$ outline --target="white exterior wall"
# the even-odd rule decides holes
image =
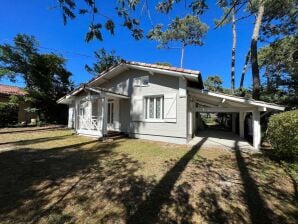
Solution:
[[[99,86],[116,92],[128,95],[131,97],[129,105],[125,102],[120,103],[120,122],[122,131],[126,129],[130,136],[140,138],[153,140],[170,142],[183,144],[187,143],[187,97],[181,89],[182,84],[186,81],[180,79],[180,92],[179,89],[179,78],[160,74],[150,74],[147,72],[135,70],[130,70],[120,74],[107,82]],[[132,116],[135,110],[134,106],[136,106],[136,100],[141,100],[147,96],[175,96],[176,93],[176,118],[169,122],[164,121],[160,122],[154,121],[146,121],[144,118],[144,110],[142,109],[139,115],[139,120]],[[141,76],[145,76],[149,76],[149,86],[143,87],[133,86],[133,81],[135,77]],[[130,105],[130,108],[126,107]]]

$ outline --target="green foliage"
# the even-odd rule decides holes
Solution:
[[[140,21],[136,19],[137,15],[136,11],[139,10],[141,15],[144,10],[149,10],[147,1],[133,0],[120,0],[116,1],[115,7],[109,10],[106,15],[104,11],[98,8],[101,3],[97,1],[93,0],[84,0],[85,5],[79,4],[75,4],[79,1],[75,0],[59,0],[58,5],[62,13],[63,21],[66,26],[69,19],[74,20],[78,15],[83,16],[84,15],[91,19],[88,32],[86,33],[85,40],[88,42],[95,39],[102,41],[103,40],[102,31],[103,27],[113,35],[115,32],[115,21],[116,16],[120,17],[123,22],[119,25],[128,29],[136,40],[140,40],[143,36],[143,30],[140,26]],[[156,11],[167,14],[175,7],[173,6],[183,2],[185,8],[189,10],[194,15],[201,15],[208,7],[205,0],[193,0],[187,3],[183,1],[179,0],[163,0],[157,2],[155,6]],[[114,11],[116,15],[109,16]]]
[[[59,0],[59,7],[62,13],[64,25],[66,25],[69,19],[74,20],[77,16],[76,14],[88,16],[91,20],[89,25],[89,29],[84,39],[88,42],[95,39],[102,41],[103,39],[102,32],[103,27],[113,35],[115,31],[115,22],[110,17],[105,15],[98,7],[100,3],[99,3],[94,0],[84,0],[85,4],[84,6],[81,4],[76,4],[77,0]],[[143,30],[139,26],[140,24],[138,20],[132,16],[133,13],[136,9],[140,2],[139,0],[118,0],[113,10],[115,10],[116,16],[122,18],[123,22],[121,25],[125,27],[131,31],[133,37],[137,40],[141,39],[143,36]],[[99,17],[102,19],[95,19]],[[80,7],[83,6],[83,8]],[[110,14],[110,12],[107,13]]]
[[[183,47],[190,45],[199,45],[199,46],[203,45],[203,38],[207,32],[208,28],[206,24],[201,22],[197,16],[187,15],[183,18],[177,17],[170,23],[166,29],[164,29],[164,25],[160,24],[156,26],[151,30],[149,32],[147,36],[149,39],[158,41],[160,43],[159,48],[165,48],[169,47],[169,44],[175,42],[181,42]]]
[[[5,75],[13,81],[14,81],[17,76],[21,77],[25,82],[28,95],[26,98],[30,99],[30,107],[35,108],[42,113],[47,121],[52,121],[65,122],[61,116],[66,112],[64,106],[56,104],[56,100],[63,96],[72,88],[72,84],[70,80],[71,74],[65,67],[66,60],[62,57],[54,54],[40,54],[37,49],[38,43],[34,37],[22,34],[18,34],[14,39],[14,45],[7,45],[9,44],[0,45],[0,69],[11,71],[13,72]]]
[[[196,15],[201,15],[208,7],[205,0],[194,0],[190,2],[187,6],[185,1],[185,7],[191,9],[193,14]],[[159,12],[167,14],[172,10],[173,10],[174,5],[181,2],[181,0],[162,0],[164,1],[159,1],[156,6],[156,10]]]
[[[258,54],[260,67],[264,69],[264,77],[266,80],[265,87],[262,92],[261,98],[266,101],[271,102],[281,103],[290,106],[298,106],[298,77],[297,56],[298,36],[287,36],[280,40],[274,42],[269,45],[264,47],[260,49]]]
[[[120,56],[116,56],[114,51],[112,51],[109,53],[103,48],[96,52],[94,52],[96,58],[96,62],[90,67],[89,65],[85,65],[85,69],[90,73],[96,76],[100,74],[102,72],[110,68],[111,67],[116,65],[120,63],[121,59],[121,57]]]
[[[204,81],[204,85],[205,89],[207,89],[211,91],[217,92],[217,91],[221,92],[223,88],[222,87],[223,82],[221,78],[219,76],[215,75],[216,76],[208,76],[206,80]]]
[[[283,159],[291,159],[298,160],[298,110],[290,111],[274,115],[270,117],[267,132],[268,138],[273,147],[273,150],[276,156]]]
[[[298,4],[297,0],[264,0],[265,8],[265,12],[261,29],[264,36],[270,38],[274,36],[280,37],[282,35],[297,35],[298,29],[297,22]]]
[[[0,127],[4,127],[12,124],[16,124],[18,120],[18,104],[12,103],[4,103],[0,102]]]

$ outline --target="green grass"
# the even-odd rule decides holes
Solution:
[[[132,139],[122,139],[114,141],[102,142],[91,138],[73,135],[71,131],[63,129],[47,129],[28,128],[24,129],[0,129],[0,223],[187,223],[250,223],[258,220],[279,223],[294,223],[297,219],[297,192],[295,186],[297,175],[297,166],[290,165],[288,171],[282,166],[262,156],[253,156],[239,152],[198,147],[190,149],[185,146]]]

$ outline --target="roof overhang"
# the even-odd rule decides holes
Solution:
[[[98,95],[103,97],[107,96],[110,97],[126,99],[130,99],[130,97],[126,95],[118,93],[105,89],[96,87],[92,87],[85,85],[83,85],[58,100],[57,101],[58,104],[71,104],[75,98],[76,95],[84,91],[85,92],[93,93],[98,94]]]
[[[256,109],[260,111],[275,110],[284,111],[285,107],[280,105],[269,103],[264,102],[251,99],[247,99],[242,97],[233,96],[225,94],[220,93],[216,93],[204,90],[202,90],[191,88],[188,87],[188,91],[190,96],[197,97],[198,101],[208,108],[213,108],[217,108],[216,112],[217,111],[221,110],[226,112],[247,111],[255,110]],[[215,113],[215,109],[210,109],[210,113],[213,110]]]
[[[134,69],[138,70],[145,71],[152,75],[157,74],[162,74],[176,77],[180,77],[193,81],[198,81],[198,78],[201,78],[201,74],[198,70],[197,74],[182,72],[175,70],[164,69],[156,67],[153,67],[143,66],[140,64],[132,64],[123,62],[118,65],[102,73],[97,77],[88,82],[87,84],[91,86],[101,84],[110,80],[122,72],[130,69]]]

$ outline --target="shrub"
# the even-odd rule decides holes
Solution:
[[[274,115],[270,117],[267,132],[268,139],[273,147],[273,151],[276,156],[282,159],[289,159],[298,160],[298,110],[294,110],[292,111],[285,112],[278,114]]]
[[[0,127],[4,127],[7,126],[11,124],[16,124],[18,120],[18,106],[17,104],[9,103],[0,103]]]

